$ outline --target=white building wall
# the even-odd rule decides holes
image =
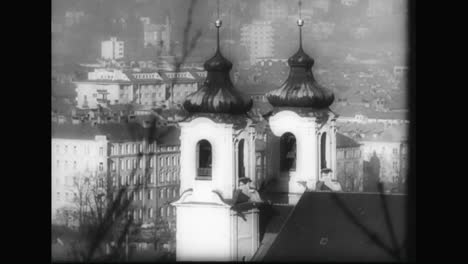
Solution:
[[[318,179],[318,172],[319,168],[318,159],[318,147],[315,118],[311,118],[301,117],[297,114],[291,111],[281,111],[270,118],[269,123],[271,130],[276,137],[281,138],[281,136],[288,132],[292,133],[296,139],[296,171],[289,173],[289,177],[285,177],[284,175],[279,175],[280,180],[287,180],[287,192],[292,193],[302,193],[306,188],[297,182],[301,181],[306,182],[309,189],[315,190],[315,185]],[[272,155],[279,156],[279,151]],[[279,161],[278,157],[276,160]]]
[[[82,177],[91,173],[101,172],[105,173],[107,170],[107,139],[102,136],[98,136],[93,140],[64,139],[56,138],[52,138],[51,144],[52,150],[52,211],[52,220],[56,215],[56,210],[65,206],[74,206],[73,200],[75,188],[73,186],[73,177]],[[100,171],[100,166],[102,162],[102,171]]]
[[[233,234],[231,232],[232,219],[229,207],[220,207],[205,205],[185,205],[177,207],[177,231],[176,235],[177,243],[176,247],[177,257],[177,261],[225,261],[234,260],[231,251],[232,238]]]
[[[139,85],[138,93],[137,95],[139,99],[138,102],[143,105],[152,105],[155,103],[160,103],[165,101],[166,97],[166,84],[162,83],[160,84],[145,84]]]
[[[376,154],[380,161],[380,180],[388,183],[394,181],[394,177],[398,177],[400,168],[400,142],[383,142],[365,141],[361,141],[362,145],[362,151],[363,159],[369,161],[375,151]]]
[[[223,198],[228,199],[232,198],[233,189],[234,169],[233,159],[234,161],[233,132],[232,125],[222,124],[218,124],[206,118],[198,118],[188,123],[180,123],[181,129],[181,185],[180,190],[183,191],[192,188],[201,195],[211,195],[211,191],[215,190],[219,191]],[[196,151],[197,143],[204,138],[210,142],[212,150],[212,181],[200,180],[195,180],[197,175],[196,164]]]
[[[269,21],[254,21],[253,23],[245,25],[241,29],[241,45],[246,46],[250,57],[250,61],[252,65],[256,62],[258,58],[270,57],[274,56],[274,29]]]
[[[239,216],[231,209],[231,205],[226,203],[226,199],[232,199],[233,192],[237,185],[237,168],[238,160],[235,149],[237,145],[237,140],[244,139],[244,162],[246,169],[246,176],[253,177],[250,167],[255,166],[253,146],[254,140],[253,129],[234,131],[232,124],[216,123],[207,118],[200,117],[188,122],[180,123],[181,128],[180,185],[180,190],[182,194],[178,201],[171,204],[177,207],[177,261],[233,261],[244,255],[249,260],[258,247],[258,213],[254,209],[246,222],[239,222]],[[203,179],[197,178],[197,143],[204,139],[210,141],[212,152],[212,173],[211,179]]]
[[[103,97],[99,93],[103,92],[107,93],[107,98],[110,102],[112,104],[118,103],[120,99],[120,88],[118,83],[101,83],[95,82],[97,83],[85,82],[76,82],[76,91],[77,95],[76,99],[77,103],[77,107],[81,109],[85,108],[85,102],[87,102],[88,108],[92,109],[97,108],[98,104],[97,99]]]
[[[101,42],[101,57],[105,59],[115,60],[124,58],[124,43],[123,41],[119,41],[115,38],[112,38],[109,40]]]
[[[194,83],[185,83],[175,84],[173,88],[174,90],[174,98],[173,98],[175,103],[182,103],[188,95],[198,90],[198,85],[195,81]]]

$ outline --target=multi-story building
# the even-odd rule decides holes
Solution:
[[[341,114],[337,121],[345,123],[347,122],[364,124],[379,123],[390,125],[394,125],[405,124],[409,123],[408,116],[406,111],[378,111],[377,112],[378,108],[374,109],[370,107],[372,102],[367,103],[367,105],[359,105],[355,104],[353,105],[348,103],[341,105],[336,103],[332,110]]]
[[[127,75],[118,70],[97,69],[93,72],[88,73],[88,78],[84,80],[75,81],[77,97],[76,96],[77,103],[77,107],[82,109],[85,108],[94,109],[98,107],[98,105],[123,104],[132,102],[134,97],[133,89],[133,85]]]
[[[352,192],[358,192],[363,191],[363,160],[361,155],[360,144],[351,138],[344,135],[340,133],[337,133],[336,140],[337,140],[336,145],[336,163],[336,170],[337,180],[341,185],[343,191]]]
[[[386,129],[380,134],[366,135],[360,140],[363,157],[365,161],[369,161],[373,158],[378,161],[379,166],[378,177],[379,181],[383,183],[386,192],[394,191],[402,188],[399,186],[403,178],[401,168],[406,169],[407,165],[407,151],[405,143],[407,140],[407,126],[403,125],[401,126],[393,126]],[[406,164],[401,164],[402,161]]]
[[[93,72],[88,73],[88,80],[75,81],[77,97],[77,107],[82,109],[85,108],[95,109],[99,105],[104,106],[118,104],[124,104],[135,103],[147,107],[160,105],[169,101],[175,104],[180,104],[185,98],[189,94],[198,90],[203,80],[203,72],[201,73],[189,70],[184,70],[179,72],[169,71],[129,72],[124,72],[117,70],[97,69]]]
[[[181,104],[185,100],[186,96],[198,90],[200,86],[202,81],[202,77],[194,72],[188,71],[183,71],[179,72],[164,72],[164,74],[167,78],[169,82],[169,88],[168,86],[169,94],[169,98],[173,104]]]
[[[116,60],[124,58],[124,41],[118,41],[117,38],[113,37],[106,41],[101,42],[101,57],[105,59]]]
[[[124,187],[128,188],[126,194],[128,199],[134,200],[128,209],[128,213],[133,215],[134,221],[138,223],[143,222],[148,217],[154,217],[154,209],[149,208],[153,208],[155,191],[154,189],[155,175],[154,166],[156,142],[147,140],[142,133],[137,133],[142,131],[142,127],[123,127],[119,128],[125,132],[132,130],[135,136],[130,136],[132,133],[123,133],[123,136],[114,138],[110,144],[110,150],[108,158],[109,166],[109,177],[111,185],[117,190]],[[118,193],[115,191],[114,196]]]
[[[78,24],[79,24],[82,19],[85,15],[83,11],[67,11],[65,14],[65,25],[68,27]]]
[[[75,207],[74,200],[76,193],[76,189],[75,182],[77,178],[89,176],[99,173],[105,173],[107,170],[107,158],[108,138],[103,134],[97,133],[96,129],[90,126],[78,126],[67,124],[54,124],[52,127],[52,139],[51,143],[52,151],[51,165],[52,171],[52,219],[60,221],[56,218],[58,209],[66,207]]]
[[[175,228],[175,223],[176,211],[174,207],[169,204],[179,197],[180,175],[180,142],[179,138],[180,134],[180,129],[171,125],[167,131],[163,132],[158,141],[156,169],[158,178],[157,179],[157,190],[159,197],[157,201],[158,215],[164,219],[168,220],[170,228]]]
[[[110,123],[97,125],[85,124],[74,125],[66,124],[53,126],[52,143],[52,215],[55,219],[57,210],[66,206],[76,207],[73,198],[77,190],[73,185],[73,177],[89,175],[96,172],[104,173],[108,181],[109,198],[115,198],[119,189],[127,187],[127,198],[133,200],[127,212],[132,215],[137,223],[153,223],[158,219],[168,220],[172,227],[175,220],[175,209],[168,204],[179,196],[179,140],[180,130],[173,126],[158,128],[154,135],[149,134],[148,128],[137,123]]]
[[[406,180],[408,175],[408,147],[408,143],[406,142],[402,142],[400,146],[400,175],[398,183],[398,192],[402,193],[406,193],[407,188],[406,184]]]
[[[260,17],[261,17],[266,20],[272,21],[277,20],[282,20],[286,17],[288,16],[288,7],[287,2],[279,0],[263,0],[259,2]]]
[[[163,48],[157,50],[160,54],[164,52],[165,54],[169,54],[170,50],[171,38],[171,27],[168,16],[165,24],[151,24],[149,18],[144,18],[142,21],[143,25],[144,37],[144,43],[145,47],[150,45],[157,48]]]
[[[132,73],[128,74],[134,85],[134,95],[136,99],[136,103],[146,106],[155,106],[165,101],[167,97],[167,81],[163,75],[157,72],[141,72],[137,73]]]
[[[249,55],[250,62],[253,66],[259,58],[269,58],[274,56],[274,29],[270,21],[266,21],[255,20],[251,24],[247,24],[241,27],[241,45],[245,46]]]

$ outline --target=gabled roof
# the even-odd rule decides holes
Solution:
[[[400,142],[407,141],[408,137],[408,131],[409,127],[406,125],[400,125],[396,126],[393,126],[389,127],[382,131],[382,133],[378,133],[377,136],[374,136],[373,133],[366,133],[364,137],[360,140],[363,141],[386,142]]]
[[[359,147],[360,145],[360,144],[356,142],[356,141],[349,137],[340,133],[336,133],[336,147],[339,148],[348,148]]]
[[[156,135],[157,144],[160,145],[180,145],[180,133],[181,131],[179,127],[173,126],[166,126],[168,127],[164,127],[157,130]]]
[[[127,123],[109,123],[93,125],[89,123],[73,124],[68,123],[62,124],[52,124],[52,138],[73,139],[94,140],[96,136],[101,135],[107,137],[107,140],[116,142],[129,141],[140,141],[144,139],[151,141],[154,139],[154,134],[157,129],[145,128],[140,124],[135,122],[131,122]]]
[[[264,256],[262,261],[344,261],[348,262],[363,261],[398,261],[395,257],[379,246],[372,238],[373,234],[388,247],[393,249],[402,248],[405,240],[405,226],[406,216],[405,203],[406,195],[382,195],[386,202],[397,245],[393,245],[390,235],[390,230],[385,219],[385,211],[382,205],[381,194],[375,193],[305,192],[300,199],[273,243]]]
[[[401,120],[407,120],[408,118],[407,113],[395,112],[383,112],[375,111],[374,109],[359,105],[346,105],[334,104],[331,108],[334,112],[338,113],[341,117],[355,117],[355,115],[360,114],[372,119]]]

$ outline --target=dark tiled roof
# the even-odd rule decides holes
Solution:
[[[145,138],[151,141],[153,139],[157,129],[145,128],[139,123],[133,122],[127,123],[110,123],[93,125],[89,123],[75,124],[56,124],[52,125],[52,138],[77,139],[94,139],[98,135],[106,136],[109,141],[119,142],[124,141],[140,141]]]
[[[359,147],[360,145],[360,144],[356,142],[356,141],[349,137],[340,133],[336,133],[336,147],[339,148],[348,148]]]
[[[389,230],[385,220],[385,214],[382,206],[380,194],[374,193],[347,193],[325,192],[305,192],[297,204],[277,237],[263,259],[265,261],[348,261],[397,261],[394,257],[375,243],[368,234],[355,223],[359,223],[374,234],[387,246],[393,248],[389,234]],[[396,247],[402,247],[405,240],[405,195],[383,195],[386,200],[397,243]]]
[[[156,139],[158,143],[158,145],[180,145],[180,133],[181,131],[179,127],[173,126],[169,126],[162,128],[158,129]]]
[[[114,80],[103,79],[99,80],[78,80],[74,82],[81,83],[97,83],[114,84],[130,84],[133,82],[122,80]]]
[[[335,104],[330,108],[338,114],[343,117],[353,117],[357,114],[360,114],[372,119],[378,119],[397,120],[395,119],[403,120],[407,120],[408,118],[406,113],[396,112],[379,112],[367,107],[358,105],[345,105]]]
[[[360,139],[363,141],[387,142],[402,142],[407,140],[409,128],[407,125],[400,125],[396,126],[392,126],[387,128],[380,133],[376,136],[373,135],[372,132],[365,134],[364,138]]]
[[[62,124],[52,124],[52,138],[73,139],[79,139],[94,140],[95,136],[100,134],[98,128],[89,124],[84,124],[76,125],[68,123]]]

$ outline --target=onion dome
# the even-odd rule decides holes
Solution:
[[[300,18],[297,22],[299,29],[300,44],[299,49],[293,56],[288,59],[288,64],[290,67],[289,75],[285,82],[277,89],[273,90],[266,94],[266,96],[271,105],[275,107],[295,107],[321,109],[329,107],[334,102],[334,95],[332,91],[317,83],[314,77],[311,69],[314,64],[314,60],[307,54],[303,51],[302,44],[302,28],[304,21]]]
[[[246,100],[242,94],[234,87],[230,79],[229,73],[232,68],[233,64],[221,54],[219,46],[219,27],[222,25],[221,20],[217,19],[215,23],[217,30],[217,49],[215,55],[204,63],[204,67],[207,72],[207,76],[201,88],[197,91],[187,96],[183,106],[188,112],[193,113],[233,114],[244,114],[248,112],[252,106],[252,99]]]

